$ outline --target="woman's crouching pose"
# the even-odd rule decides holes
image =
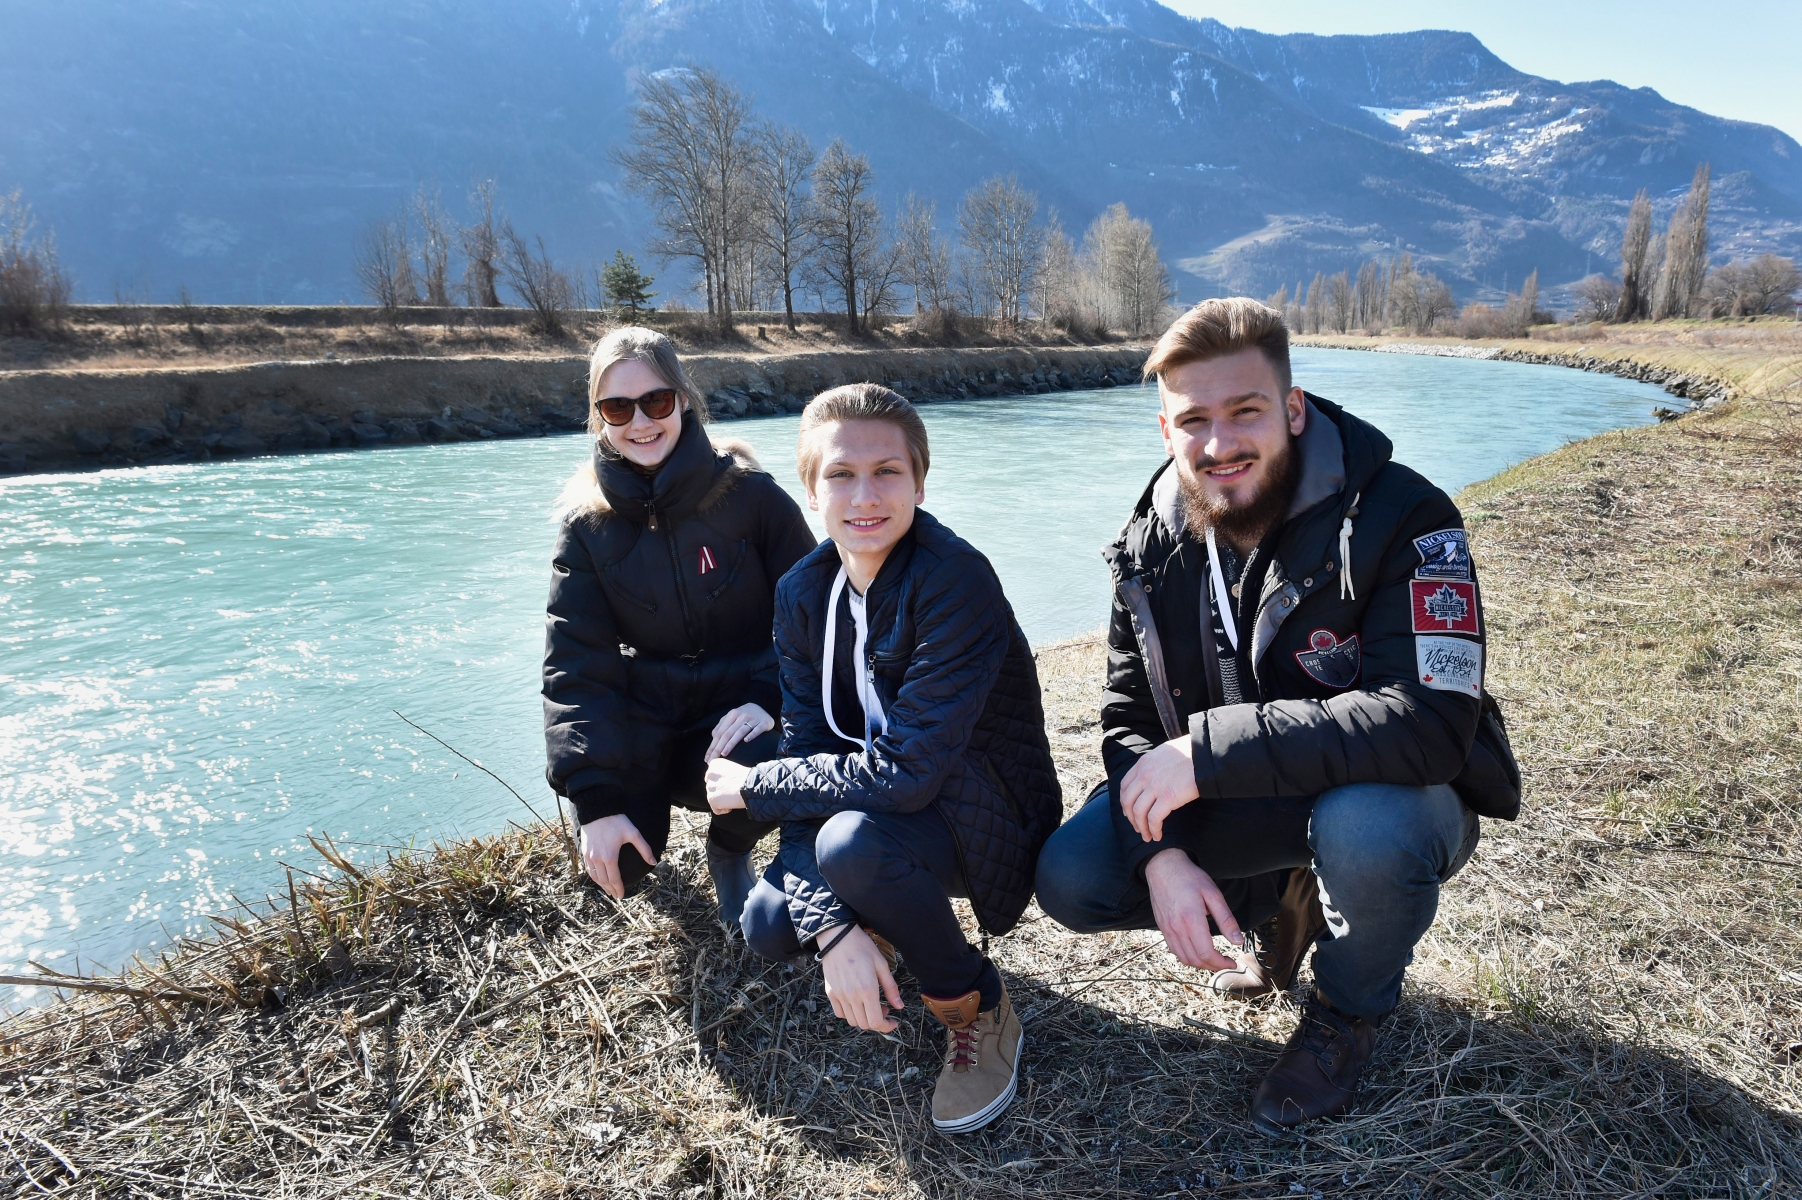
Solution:
[[[738,444],[713,445],[701,423],[702,408],[667,337],[646,328],[622,328],[602,339],[590,365],[592,460],[565,488],[548,605],[543,687],[549,782],[576,810],[587,873],[609,894],[621,898],[666,849],[672,804],[706,812],[702,778],[707,760],[724,755],[752,763],[776,754],[773,715],[781,695],[771,635],[775,582],[815,544],[799,506]],[[771,827],[740,812],[712,818],[706,854],[723,919],[734,924],[754,882],[748,852]]]
[[[812,508],[821,513],[829,539],[784,576],[777,590],[775,637],[782,675],[783,757],[749,768],[718,758],[708,765],[708,799],[714,811],[782,822],[779,852],[746,903],[746,941],[769,958],[792,958],[811,942],[822,963],[833,1012],[860,1029],[894,1030],[888,1011],[903,1007],[887,955],[898,950],[920,983],[924,1005],[948,1030],[947,1056],[933,1099],[933,1124],[946,1131],[974,1130],[998,1116],[1014,1094],[1023,1031],[994,965],[966,939],[949,899],[967,896],[985,933],[1011,930],[1030,898],[1038,851],[1062,816],[1060,792],[1044,729],[1039,686],[1032,654],[986,558],[921,509],[929,457],[925,427],[911,404],[889,389],[863,383],[830,390],[812,401],[802,417],[798,465]]]

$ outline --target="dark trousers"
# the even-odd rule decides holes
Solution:
[[[711,813],[705,794],[705,761],[701,758],[711,740],[711,729],[678,735],[671,741],[661,777],[643,781],[645,786],[636,788],[624,810],[660,860],[666,848],[671,828],[671,807],[678,806],[689,811]],[[777,828],[777,823],[756,821],[741,809],[711,818],[707,838],[710,843],[731,854],[748,853],[764,836]],[[779,727],[756,738],[743,742],[727,757],[747,767],[778,757]],[[630,890],[650,869],[634,847],[625,844],[620,850],[619,867],[625,887]]]
[[[1281,879],[1289,868],[1311,866],[1320,882],[1320,898],[1328,925],[1313,959],[1316,984],[1341,1011],[1376,1019],[1394,1009],[1414,946],[1433,921],[1441,885],[1467,862],[1478,841],[1478,819],[1447,785],[1423,788],[1371,783],[1338,787],[1313,798],[1208,803],[1179,825],[1166,821],[1165,833],[1217,882],[1243,928],[1250,928],[1276,912]],[[1121,848],[1109,793],[1104,789],[1052,835],[1038,859],[1036,886],[1040,906],[1056,920],[1079,933],[1156,928],[1147,886]]]
[[[1001,980],[992,963],[967,940],[949,899],[967,896],[960,851],[948,825],[934,806],[914,813],[840,812],[823,823],[814,841],[819,870],[836,897],[855,912],[857,921],[890,940],[913,973],[924,995],[951,1000],[978,989],[983,1011],[1000,1002]],[[801,951],[782,885],[783,863],[775,860],[749,896],[741,923],[748,943],[768,958],[785,959]]]

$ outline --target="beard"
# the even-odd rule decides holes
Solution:
[[[1296,466],[1295,439],[1290,437],[1276,456],[1268,460],[1264,481],[1252,495],[1239,501],[1209,495],[1199,476],[1201,472],[1226,463],[1204,456],[1192,469],[1177,463],[1182,509],[1186,525],[1197,533],[1210,527],[1235,548],[1254,546],[1285,517],[1296,488]]]

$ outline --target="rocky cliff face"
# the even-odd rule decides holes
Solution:
[[[460,0],[377,6],[340,0],[279,7],[234,0],[74,0],[9,14],[0,67],[0,187],[22,186],[58,236],[86,299],[141,285],[165,299],[184,283],[208,300],[317,302],[354,298],[351,245],[368,218],[392,209],[421,182],[437,182],[455,213],[470,180],[495,176],[508,212],[566,260],[596,261],[643,245],[650,221],[605,157],[627,126],[633,72],[712,63],[757,96],[759,108],[824,140],[840,135],[872,156],[886,203],[910,189],[938,199],[946,228],[961,192],[988,174],[1016,172],[1075,232],[1116,199],[1153,220],[1186,299],[1229,289],[1263,294],[1300,275],[1407,248],[1469,295],[1537,269],[1553,284],[1610,261],[1629,197],[1648,186],[1668,210],[1699,160],[1716,168],[1715,243],[1725,252],[1802,252],[1802,146],[1773,128],[1723,120],[1609,83],[1562,84],[1516,72],[1467,34],[1430,32],[1374,37],[1276,36],[1185,18],[1149,0],[523,0],[503,6]]]

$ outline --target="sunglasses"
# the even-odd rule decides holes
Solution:
[[[666,419],[675,411],[678,401],[678,391],[670,388],[658,388],[637,397],[606,397],[597,402],[604,423],[614,426],[627,425],[632,419],[634,408],[640,408],[649,419],[656,420]]]

